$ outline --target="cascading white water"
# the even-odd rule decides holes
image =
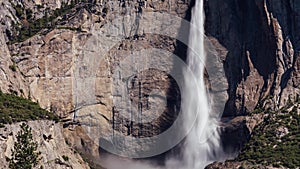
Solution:
[[[177,125],[184,121],[182,126],[184,135],[189,131],[184,144],[181,148],[182,152],[182,158],[178,158],[178,156],[171,154],[171,158],[165,161],[165,166],[158,166],[154,163],[150,162],[144,162],[132,160],[120,160],[120,159],[108,156],[104,162],[104,166],[110,169],[128,168],[133,169],[141,168],[148,169],[200,169],[205,167],[209,163],[217,159],[214,153],[219,154],[215,151],[220,149],[219,144],[219,136],[217,131],[217,125],[215,115],[211,115],[211,111],[209,97],[204,80],[204,71],[206,60],[206,54],[204,44],[204,11],[203,0],[195,0],[196,2],[194,7],[192,10],[192,15],[189,39],[189,47],[187,63],[190,71],[183,71],[184,83],[183,90],[181,93],[182,100],[181,111],[183,114],[183,118]],[[86,86],[92,86],[91,89],[95,88],[94,86],[95,82],[83,79],[77,83],[77,87],[82,90],[75,95],[82,99],[76,101],[80,103],[88,100],[89,103],[96,100],[94,97],[94,90],[89,90],[88,96],[93,96],[89,101],[86,97],[82,97],[82,92],[85,92]],[[160,21],[163,26],[167,25],[164,17],[153,17],[153,23]],[[92,65],[88,67],[97,68],[98,64],[94,65],[91,63],[100,63],[98,62],[91,62],[90,56],[85,58],[85,62]],[[150,16],[143,17],[147,19],[145,23],[150,23],[156,28],[156,24],[151,23],[152,12]],[[166,140],[173,139],[171,136],[179,134],[173,131]],[[101,35],[98,39],[104,39],[109,36]],[[147,31],[153,34],[153,30],[157,31],[160,29],[151,29]],[[87,43],[89,47],[94,45],[94,39],[91,43]],[[95,134],[95,132],[91,132],[92,135],[97,137],[101,134]],[[226,88],[218,87],[216,88],[218,89],[226,91]],[[119,74],[116,74],[118,79],[123,81]],[[167,33],[163,30],[169,30],[164,28],[160,34]],[[82,66],[79,66],[78,72],[80,72]],[[129,66],[136,62],[129,62]],[[96,50],[97,51],[99,46],[95,46]],[[216,75],[218,71],[213,71]],[[222,108],[218,111],[222,113]],[[116,20],[116,26],[117,24],[119,20]],[[153,26],[147,26],[145,29]],[[104,30],[110,30],[108,27]],[[84,63],[80,63],[79,65],[84,65]],[[120,88],[116,88],[117,92]],[[100,131],[97,127],[96,131]],[[190,128],[193,123],[191,131]],[[210,54],[212,52],[206,52]],[[145,63],[142,60],[141,63]],[[77,76],[80,77],[79,73]]]
[[[206,59],[206,54],[204,44],[204,19],[205,21],[204,12],[204,5],[203,0],[196,0],[194,8],[192,10],[192,15],[189,39],[189,48],[187,61],[189,69],[193,72],[193,76],[187,73],[184,73],[184,79],[185,89],[183,98],[185,99],[183,106],[183,111],[185,114],[185,127],[190,126],[190,122],[195,124],[187,136],[183,149],[183,162],[184,168],[193,169],[197,169],[204,168],[210,161],[215,160],[213,153],[214,149],[219,149],[219,136],[217,130],[217,124],[214,116],[210,115],[211,111],[209,102],[209,98],[204,80],[204,71]],[[196,84],[192,84],[193,80],[191,78],[196,79]]]

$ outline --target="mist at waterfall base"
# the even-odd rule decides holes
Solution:
[[[119,157],[107,155],[103,161],[103,166],[109,169],[119,169],[121,168],[128,169],[199,169],[203,168],[208,164],[214,161],[218,161],[222,159],[222,148],[220,145],[220,141],[218,129],[218,117],[214,116],[211,107],[211,103],[204,80],[204,74],[206,58],[204,43],[204,19],[205,21],[204,13],[203,0],[197,0],[192,10],[192,16],[190,29],[188,57],[187,61],[188,67],[193,73],[186,73],[183,69],[184,81],[184,88],[181,92],[182,98],[182,111],[184,114],[184,123],[182,127],[188,129],[188,128],[192,122],[193,126],[180,146],[180,155],[169,153],[164,163],[164,166],[158,165],[150,160],[140,160],[117,158]],[[196,84],[192,82],[196,80]]]

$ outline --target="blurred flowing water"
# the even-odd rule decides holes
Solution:
[[[205,19],[204,12],[204,4],[203,0],[196,0],[195,6],[192,10],[192,15],[189,38],[189,46],[187,62],[189,68],[194,74],[186,73],[184,71],[184,86],[185,84],[183,95],[183,110],[185,119],[184,122],[184,127],[190,126],[190,123],[194,123],[193,127],[188,134],[182,147],[182,160],[178,168],[197,169],[204,168],[209,163],[218,160],[222,154],[221,152],[220,139],[218,129],[218,122],[217,117],[213,115],[210,98],[204,79],[206,58],[205,44],[204,23]],[[193,78],[196,79],[196,84],[193,84]]]

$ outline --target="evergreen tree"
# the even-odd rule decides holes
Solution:
[[[11,159],[7,158],[7,159],[9,163],[9,168],[16,169],[31,169],[37,165],[40,159],[40,157],[39,157],[41,153],[37,151],[38,143],[33,141],[32,134],[32,130],[27,124],[23,123],[20,125],[21,129],[17,134],[16,139],[17,137],[17,140],[14,145],[14,147],[12,150],[12,157]]]

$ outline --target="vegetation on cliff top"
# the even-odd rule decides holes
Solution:
[[[239,161],[248,161],[254,164],[261,164],[265,166],[269,166],[278,167],[282,166],[290,168],[295,168],[300,166],[300,115],[297,111],[297,106],[299,106],[299,103],[297,103],[293,105],[288,105],[280,110],[275,112],[264,112],[268,114],[268,115],[261,124],[256,127],[251,135],[251,139],[249,141],[245,146],[240,154],[237,159]]]
[[[9,43],[11,44],[24,41],[29,38],[46,29],[46,32],[52,30],[57,27],[59,21],[58,17],[62,16],[65,21],[68,17],[67,13],[68,15],[73,9],[76,11],[80,9],[79,7],[77,10],[77,6],[81,3],[86,3],[87,8],[92,4],[88,3],[88,0],[87,0],[72,0],[70,4],[62,3],[62,4],[61,8],[58,8],[52,11],[48,8],[45,9],[45,15],[41,18],[37,19],[33,18],[33,12],[29,9],[25,9],[20,5],[15,5],[11,2],[12,5],[16,12],[16,16],[20,19],[21,23],[16,23],[12,26],[14,26],[13,31],[7,31],[6,34],[10,41]],[[80,30],[80,28],[76,28],[68,27],[69,29],[74,30]]]
[[[3,127],[5,123],[6,124],[10,124],[16,122],[32,120],[46,119],[51,120],[57,121],[59,120],[58,116],[48,111],[43,109],[36,103],[24,98],[16,96],[15,94],[5,94],[0,91],[0,127]]]

